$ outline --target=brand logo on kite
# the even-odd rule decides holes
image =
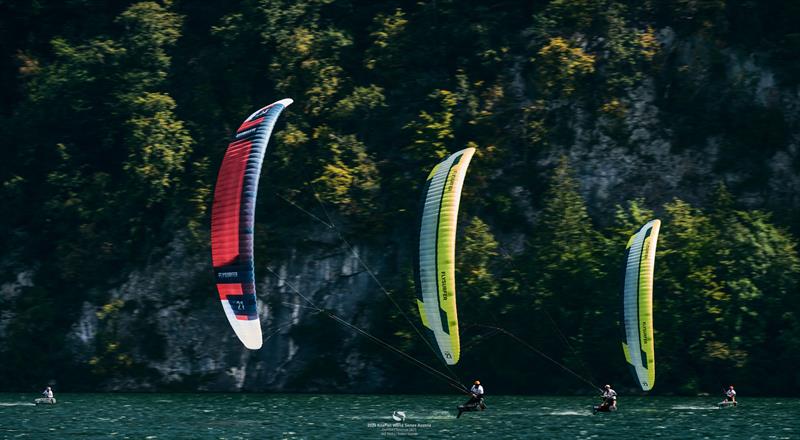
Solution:
[[[445,186],[447,191],[452,191],[456,180],[456,172],[452,171],[457,169],[454,162],[453,167],[447,177]]]
[[[221,272],[217,274],[219,278],[234,278],[238,276],[238,272]]]
[[[406,415],[405,412],[401,411],[394,411],[392,415],[393,420],[394,420],[398,422],[402,422],[406,419]]]
[[[642,321],[641,323],[642,343],[647,344],[649,340],[648,336],[647,327],[647,321]]]
[[[441,280],[442,296],[442,301],[446,301],[448,297],[447,286],[446,277],[447,275],[445,271],[442,271],[440,276]]]

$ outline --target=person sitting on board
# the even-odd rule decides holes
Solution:
[[[613,390],[609,384],[606,384],[602,392],[603,402],[600,406],[601,409],[616,410],[617,408],[617,394],[615,390]]]
[[[736,392],[734,389],[733,385],[730,385],[728,390],[725,391],[725,396],[726,396],[725,400],[726,402],[730,402],[735,406],[737,405],[736,398]]]
[[[53,399],[54,397],[54,395],[52,390],[50,386],[49,386],[41,393],[46,397],[44,398]]]

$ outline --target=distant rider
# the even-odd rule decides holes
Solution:
[[[604,390],[602,390],[603,403],[601,405],[602,408],[606,408],[609,410],[617,410],[617,392],[611,388],[609,384],[604,385]]]
[[[50,386],[49,386],[41,393],[46,397],[44,398],[53,399],[54,397],[54,395],[52,390]]]
[[[736,392],[733,385],[730,385],[728,390],[724,392],[726,397],[725,400],[732,403],[734,406],[737,405],[736,398]]]

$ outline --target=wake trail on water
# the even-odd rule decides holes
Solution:
[[[446,411],[434,411],[429,415],[416,417],[415,415],[414,419],[427,420],[444,420],[451,419],[455,418],[455,413]]]
[[[557,411],[546,413],[546,415],[555,416],[590,416],[594,415],[588,410],[580,411],[568,410],[563,411]]]
[[[23,402],[0,402],[0,407],[21,406],[37,406],[33,403]]]

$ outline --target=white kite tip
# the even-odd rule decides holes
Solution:
[[[235,330],[238,337],[245,347],[251,350],[257,350],[261,348],[263,343],[261,329],[259,320],[255,319],[256,320],[238,321],[238,326]]]
[[[269,105],[261,108],[252,113],[245,121],[249,121],[253,119],[258,115],[270,108],[276,105],[280,104],[287,107],[294,102],[291,98],[286,98],[281,100],[280,100]]]

